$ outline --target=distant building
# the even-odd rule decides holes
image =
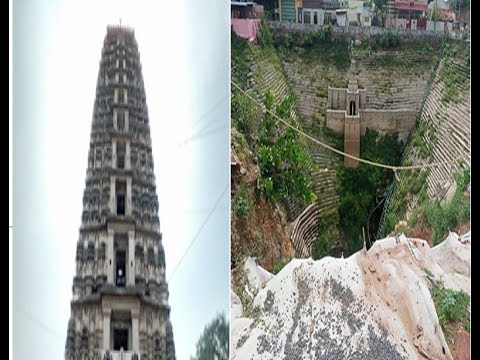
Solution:
[[[414,30],[421,29],[425,30],[427,25],[426,13],[428,9],[427,0],[397,0],[393,1],[389,1],[387,7],[387,13],[385,27],[399,29],[410,29]]]
[[[432,30],[442,32],[452,32],[454,23],[456,19],[455,12],[450,9],[449,3],[442,0],[435,0],[428,4],[427,19],[427,30]]]
[[[340,10],[336,10],[336,14],[337,24],[339,26],[344,27],[348,24],[347,19],[347,10],[345,9],[338,9]]]
[[[295,0],[295,22],[308,24],[319,25],[330,24],[336,22],[336,10],[341,8],[339,0]],[[279,1],[283,2],[286,0],[281,0]]]
[[[280,21],[283,22],[296,22],[296,15],[295,0],[279,0]]]
[[[261,19],[264,12],[263,5],[260,5],[254,2],[246,1],[231,1],[231,18],[242,19]]]
[[[257,3],[248,1],[231,1],[231,23],[233,31],[239,36],[253,42],[256,38],[257,34],[264,12],[263,5],[258,5]]]

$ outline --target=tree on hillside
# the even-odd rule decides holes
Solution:
[[[216,315],[214,319],[206,326],[196,345],[196,355],[190,359],[192,360],[227,360],[229,357],[229,326],[224,312]]]
[[[279,0],[259,0],[255,1],[260,5],[263,5],[265,14],[268,19],[274,19],[275,17],[275,9],[278,8]]]
[[[449,0],[449,5],[451,10],[456,11],[460,8],[462,9],[466,7],[470,7],[470,0]]]
[[[381,17],[382,21],[382,25],[385,24],[385,19],[387,11],[387,4],[388,0],[373,0],[373,2],[375,5],[375,10],[377,15]]]

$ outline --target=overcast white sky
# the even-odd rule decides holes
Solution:
[[[228,313],[229,291],[229,3],[223,0],[140,1],[56,0],[14,0],[13,5],[13,126],[13,331],[14,359],[63,359],[75,267],[75,251],[79,233],[94,99],[101,51],[107,25],[121,23],[134,28],[140,52],[150,122],[154,164],[160,208],[160,223],[165,248],[172,320],[177,359],[188,359],[194,353],[196,342],[206,324],[220,311]],[[209,212],[221,195],[219,206],[204,225]],[[200,234],[187,253],[188,248],[200,228]]]

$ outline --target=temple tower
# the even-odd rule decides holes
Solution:
[[[132,29],[122,26],[108,26],[103,46],[94,105],[82,217],[76,253],[76,274],[73,280],[73,295],[65,349],[65,360],[135,360],[175,359],[175,353],[168,301],[168,289],[165,277],[165,257],[160,228],[147,105],[137,43]]]

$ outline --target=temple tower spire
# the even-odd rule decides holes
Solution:
[[[165,278],[165,256],[160,228],[148,113],[138,48],[133,29],[121,25],[120,19],[120,25],[108,26],[102,50],[94,106],[83,203],[82,219],[77,243],[76,270],[72,288],[71,315],[68,326],[64,360],[105,359],[175,359],[175,352],[168,300],[168,288]]]

